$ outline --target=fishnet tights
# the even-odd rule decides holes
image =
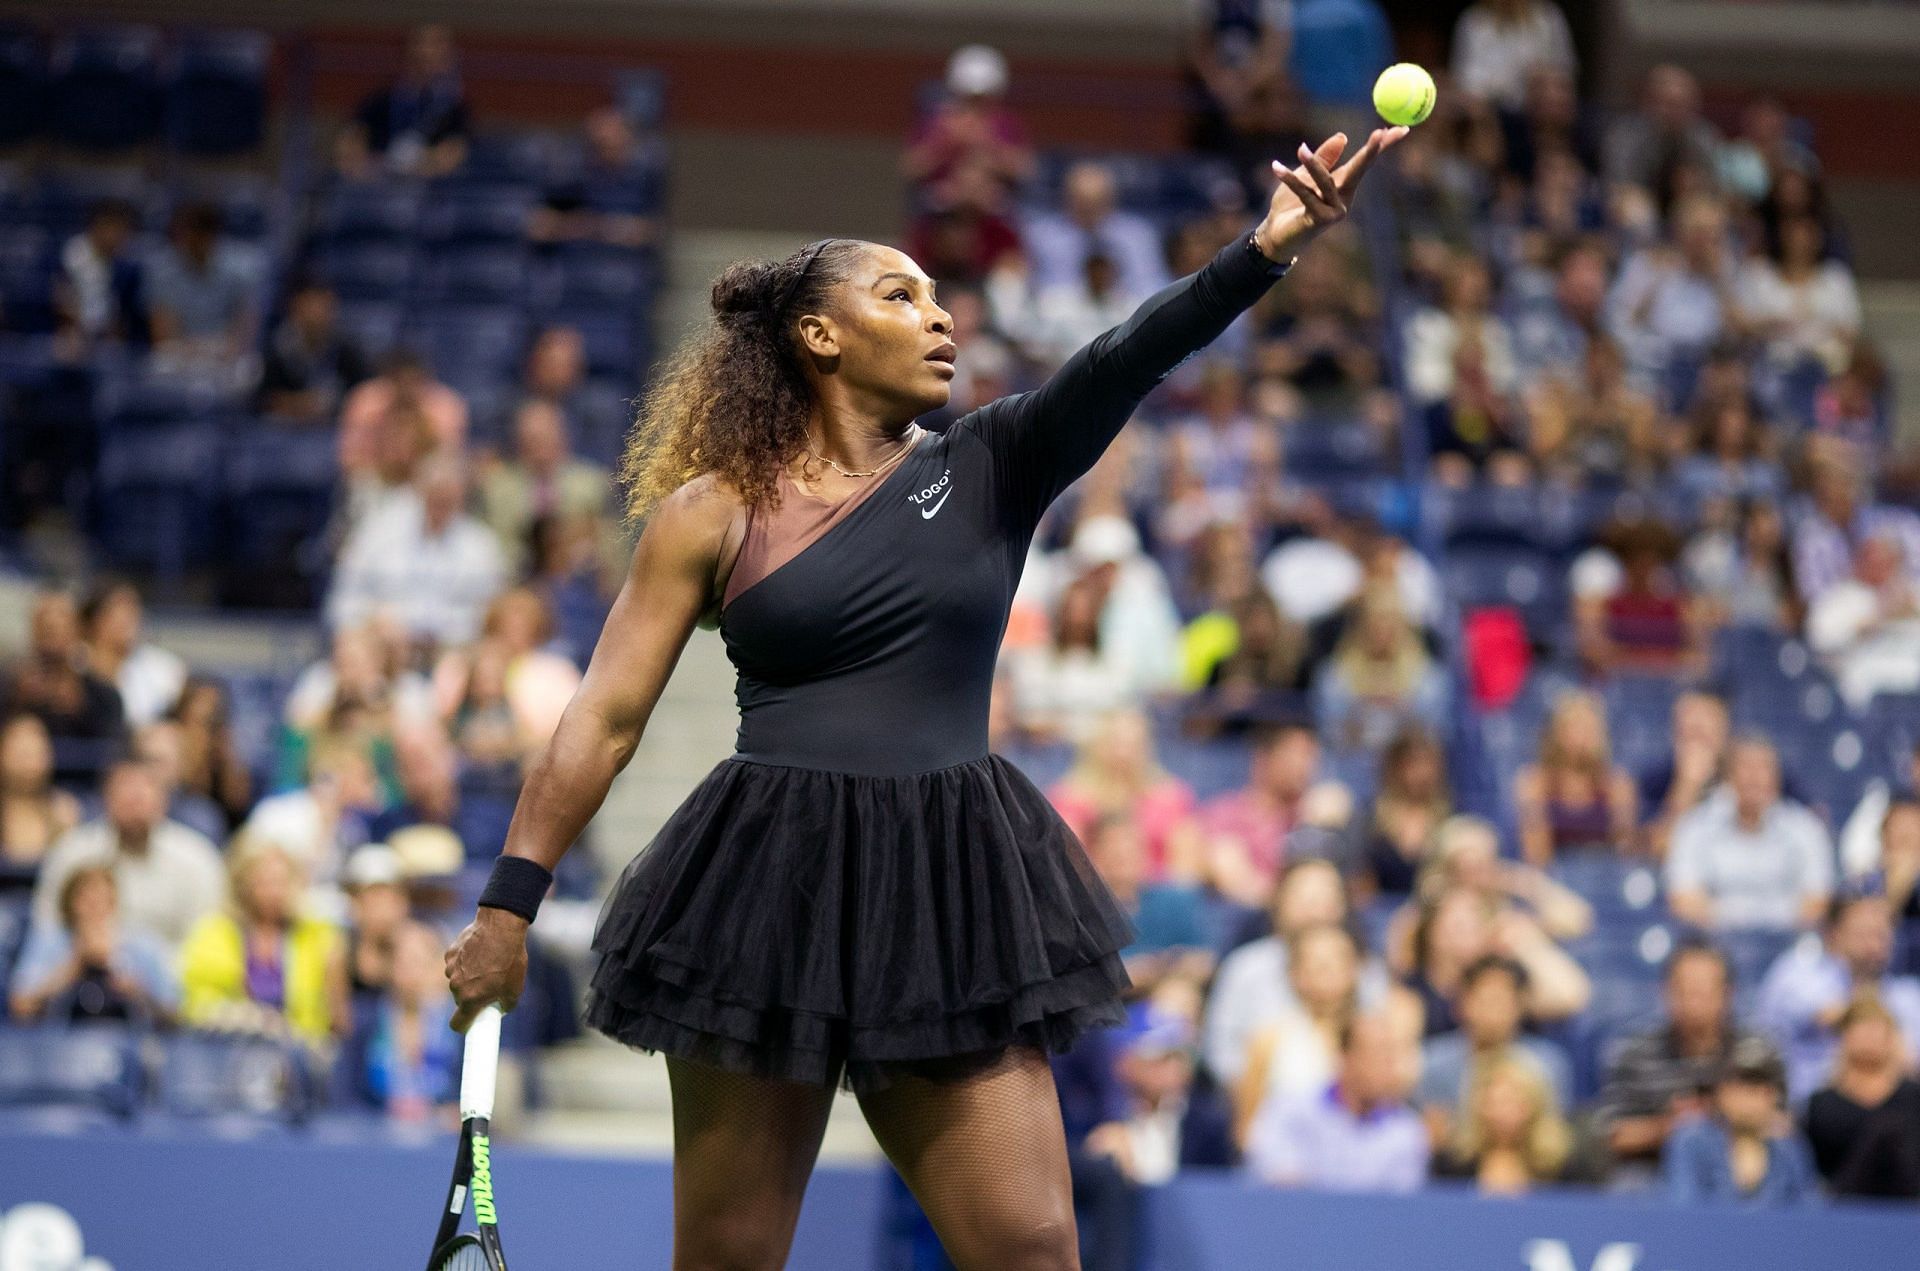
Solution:
[[[860,1097],[860,1106],[879,1143],[917,1198],[959,1271],[1079,1271],[1067,1151],[1050,1067],[1040,1051],[1016,1045],[991,1063],[954,1080],[899,1074],[886,1088]],[[669,1058],[675,1125],[675,1206],[673,1271],[777,1271],[785,1265],[807,1180],[820,1146],[833,1089],[740,1076]]]

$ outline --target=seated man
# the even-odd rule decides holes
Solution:
[[[1384,1013],[1357,1016],[1343,1030],[1338,1078],[1327,1090],[1286,1101],[1267,1101],[1250,1130],[1246,1167],[1259,1179],[1282,1186],[1305,1186],[1336,1190],[1412,1192],[1426,1180],[1430,1154],[1429,1139],[1419,1117],[1405,1101],[1405,1069],[1399,1028]]]
[[[1415,1097],[1435,1142],[1445,1141],[1458,1119],[1478,1069],[1512,1057],[1532,1067],[1551,1091],[1558,1106],[1567,1108],[1571,1101],[1571,1071],[1567,1057],[1557,1044],[1521,1034],[1527,978],[1523,966],[1504,955],[1490,954],[1475,961],[1463,973],[1459,991],[1459,1029],[1429,1039],[1424,1046],[1421,1078]]]
[[[1803,1122],[1818,1169],[1836,1195],[1920,1199],[1920,1085],[1909,1074],[1911,1052],[1893,1016],[1875,996],[1864,993],[1856,997],[1838,1022],[1839,1054],[1830,1085],[1812,1096]]]
[[[1682,921],[1711,930],[1758,928],[1785,931],[1817,924],[1832,891],[1835,868],[1833,846],[1822,824],[1810,810],[1783,798],[1779,757],[1770,741],[1750,735],[1736,740],[1730,752],[1726,785],[1677,822],[1665,868],[1671,912]]]
[[[1708,1115],[1683,1125],[1670,1140],[1662,1163],[1669,1195],[1677,1202],[1694,1205],[1703,1201],[1737,1202],[1759,1207],[1782,1207],[1817,1203],[1821,1197],[1808,1146],[1782,1115],[1786,1073],[1779,1057],[1767,1043],[1747,1038],[1732,1049],[1712,1088]]]

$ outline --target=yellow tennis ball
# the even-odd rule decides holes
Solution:
[[[1437,89],[1431,76],[1423,67],[1410,63],[1400,63],[1391,66],[1381,73],[1373,87],[1373,102],[1379,115],[1392,125],[1417,125],[1428,118],[1436,101]]]

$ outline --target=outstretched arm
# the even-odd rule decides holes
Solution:
[[[1376,130],[1361,149],[1340,163],[1348,138],[1337,133],[1312,152],[1302,144],[1298,169],[1273,162],[1279,182],[1267,213],[1253,232],[1254,251],[1239,240],[1225,247],[1206,267],[1151,296],[1124,322],[1077,351],[1040,389],[999,400],[971,414],[958,426],[974,431],[995,454],[996,482],[1030,525],[1060,491],[1090,468],[1144,397],[1181,363],[1214,340],[1273,284],[1272,267],[1288,262],[1316,236],[1346,216],[1361,178],[1376,157],[1406,134],[1406,128]]]

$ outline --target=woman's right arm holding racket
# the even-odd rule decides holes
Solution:
[[[738,499],[707,477],[688,483],[658,506],[640,537],[625,584],[612,607],[582,683],[528,773],[511,822],[503,855],[527,857],[551,872],[600,807],[615,777],[632,757],[650,715],[696,623],[719,591],[718,568],[742,511]],[[452,1026],[463,1033],[481,1008],[492,1002],[510,1010],[523,989],[529,921],[502,908],[482,907],[445,956],[448,979],[457,1004]]]

